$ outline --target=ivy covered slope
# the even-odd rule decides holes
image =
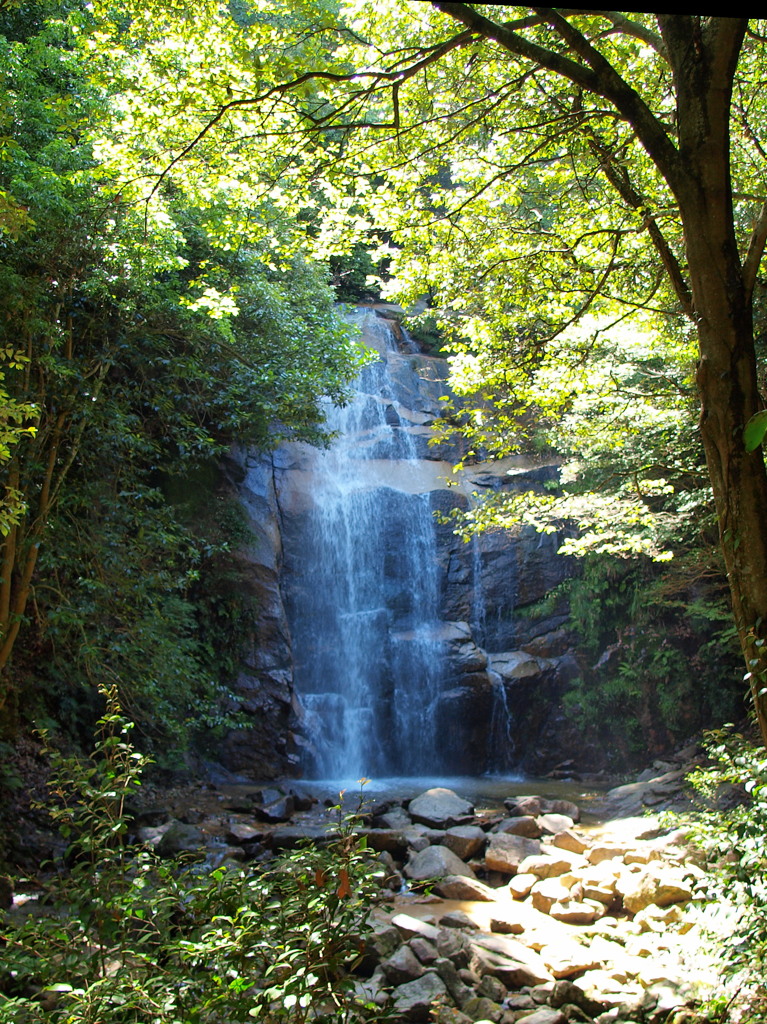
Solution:
[[[232,604],[227,547],[242,536],[238,515],[216,496],[216,460],[234,440],[268,446],[285,436],[316,439],[321,432],[320,395],[342,400],[361,354],[335,310],[321,270],[288,253],[291,225],[274,210],[221,185],[207,202],[192,203],[178,188],[132,188],[98,154],[109,143],[110,113],[120,101],[90,84],[71,29],[53,8],[26,6],[0,12],[0,58],[3,119],[0,170],[0,352],[3,376],[0,452],[5,488],[0,596],[0,705],[4,730],[11,731],[21,718],[52,716],[72,729],[82,723],[97,684],[118,682],[123,703],[145,733],[167,750],[216,717],[215,695],[232,667],[228,632],[247,610]]]

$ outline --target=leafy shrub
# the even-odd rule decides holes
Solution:
[[[212,1024],[258,1020],[272,1024],[311,1020],[354,1023],[382,1017],[378,1008],[367,1007],[355,998],[352,970],[364,951],[370,901],[377,889],[372,864],[365,846],[354,837],[354,816],[341,819],[336,839],[323,848],[303,848],[263,868],[247,870],[228,863],[212,869],[204,863],[161,861],[152,851],[128,843],[129,818],[125,804],[139,786],[146,759],[134,750],[113,689],[109,691],[93,756],[85,761],[54,756],[51,814],[68,840],[69,869],[53,876],[45,887],[41,913],[19,923],[5,913],[0,938],[5,949],[0,974],[0,1024],[134,1024]]]
[[[720,890],[719,897],[735,908],[735,923],[724,944],[723,975],[736,983],[736,996],[749,1002],[751,1008],[741,1021],[763,1022],[767,1004],[767,849],[767,754],[763,747],[755,745],[729,727],[707,733],[707,750],[713,762],[712,766],[695,770],[687,777],[708,806],[696,819],[697,841],[704,847],[714,868]]]

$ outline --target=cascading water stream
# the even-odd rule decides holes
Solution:
[[[354,400],[345,408],[329,407],[326,424],[338,436],[327,450],[309,452],[308,507],[292,526],[285,556],[290,578],[287,602],[293,644],[295,689],[305,709],[304,731],[310,736],[314,752],[306,772],[320,778],[356,778],[362,776],[424,774],[441,770],[434,711],[444,676],[442,644],[439,639],[439,579],[434,521],[428,491],[419,482],[415,443],[397,409],[388,360],[399,358],[393,336],[384,321],[365,325],[375,330],[381,359],[362,370]]]

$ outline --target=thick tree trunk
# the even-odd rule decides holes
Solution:
[[[746,662],[751,691],[763,742],[767,746],[767,667],[767,580],[767,476],[761,451],[746,453],[742,437],[744,425],[759,407],[750,309],[733,290],[720,286],[703,295],[694,287],[699,296],[696,305],[701,356],[698,375],[698,383],[701,402],[701,431],[718,517],[721,547],[725,560],[736,625]]]
[[[701,405],[700,428],[717,511],[721,544],[731,592],[735,621],[746,664],[753,702],[763,742],[767,746],[767,616],[767,475],[761,451],[746,453],[742,434],[746,423],[759,407],[750,287],[746,285],[734,225],[729,141],[731,89],[746,22],[739,19],[669,19],[661,19],[675,78],[680,166],[667,177],[677,196],[684,231],[693,313],[698,333],[700,357],[697,379]]]

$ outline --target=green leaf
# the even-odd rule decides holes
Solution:
[[[746,425],[743,432],[743,438],[746,451],[750,452],[755,450],[763,441],[764,437],[767,432],[767,410],[762,410],[752,416]]]

